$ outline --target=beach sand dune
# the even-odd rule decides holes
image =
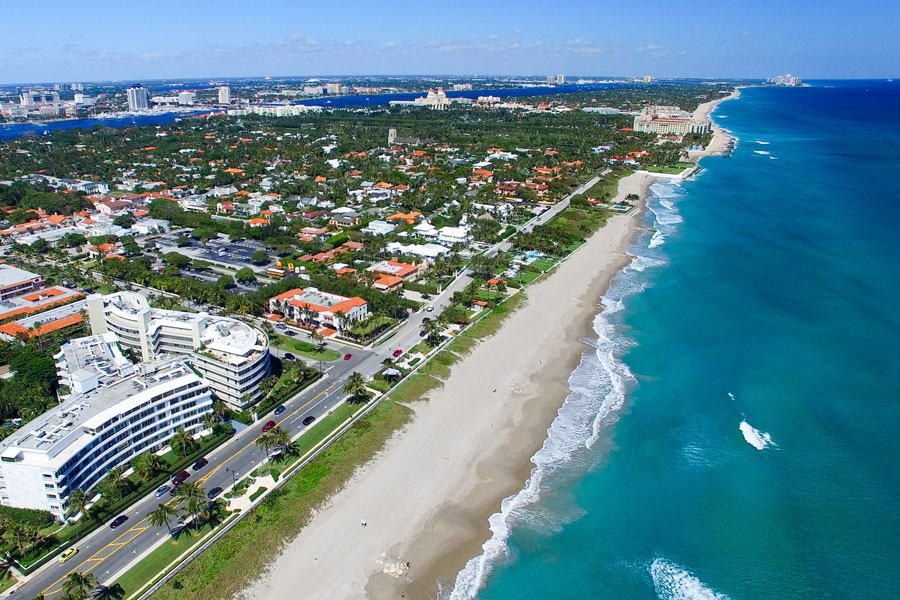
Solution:
[[[412,404],[416,415],[406,429],[391,440],[380,455],[357,473],[351,482],[330,501],[244,596],[251,600],[279,600],[296,597],[311,598],[435,598],[439,581],[449,586],[468,559],[479,554],[482,543],[490,537],[487,518],[499,509],[500,501],[523,487],[530,471],[530,457],[542,446],[546,431],[569,392],[567,380],[585,348],[578,338],[590,334],[590,321],[598,310],[597,303],[615,272],[628,262],[625,250],[636,225],[636,214],[615,216],[547,279],[528,288],[526,304],[510,315],[499,332],[476,347],[466,358],[455,365],[443,388],[432,393],[429,401]],[[633,174],[620,182],[619,199],[630,193],[645,194],[652,177]]]

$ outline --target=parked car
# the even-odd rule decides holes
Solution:
[[[66,550],[58,557],[59,564],[63,564],[78,553],[78,549],[73,547]]]
[[[285,335],[290,336],[292,337],[296,335],[296,333],[294,331],[290,330],[286,330],[284,333]]]
[[[275,427],[277,425],[275,421],[267,421],[269,422],[265,423],[262,429],[262,432],[265,433],[269,431]]]
[[[305,427],[309,425],[314,421],[316,417],[311,415],[303,419],[302,423]]]
[[[155,495],[156,498],[159,498],[169,491],[171,488],[167,485],[163,485],[156,490]]]
[[[285,353],[283,357],[284,360],[295,360],[296,357],[293,354],[289,353]]]
[[[434,310],[434,306],[432,305],[428,305],[426,309],[427,312],[433,312]]]
[[[422,293],[421,296],[422,298],[427,300],[431,299],[432,296],[431,295],[426,293]]]
[[[350,360],[352,356],[352,354],[348,353],[344,355],[343,360]]]
[[[285,330],[286,328],[287,327],[283,324],[279,324],[275,325],[275,328],[281,330]]]
[[[214,499],[222,493],[223,489],[223,488],[219,487],[215,487],[210,490],[207,494],[208,499],[212,500]]]
[[[110,528],[115,529],[125,523],[128,519],[128,515],[120,515],[110,523]]]
[[[174,476],[172,480],[173,485],[177,486],[184,482],[184,481],[190,477],[190,473],[186,471],[182,471]]]
[[[399,349],[399,348],[392,353],[393,357],[398,357],[403,353],[402,349]]]
[[[431,319],[430,317],[426,317],[422,319],[422,324],[427,323],[431,321]]]
[[[196,472],[198,471],[207,465],[209,461],[208,460],[204,458],[200,458],[193,464],[192,469],[192,470]]]
[[[274,411],[274,415],[279,415],[286,411],[286,407],[283,405],[279,405]]]

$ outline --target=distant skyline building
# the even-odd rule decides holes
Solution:
[[[227,105],[231,103],[231,96],[230,87],[226,86],[220,86],[218,89],[218,103]]]
[[[781,86],[800,86],[802,83],[802,79],[795,77],[790,74],[788,74],[781,76],[776,76],[776,77],[767,79],[767,83],[769,83]]]
[[[559,85],[563,85],[565,82],[565,75],[563,74],[558,74],[556,77],[556,84]]]
[[[134,111],[141,110],[145,110],[149,108],[149,98],[147,90],[139,84],[127,88],[127,95],[129,110]]]
[[[338,95],[342,93],[342,85],[339,83],[327,83],[326,86],[326,91],[328,95]]]

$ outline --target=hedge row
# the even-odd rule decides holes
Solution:
[[[48,511],[34,509],[20,508],[0,505],[0,519],[7,520],[22,525],[39,528],[45,527],[54,523],[55,520],[52,514]]]

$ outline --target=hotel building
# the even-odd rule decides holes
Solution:
[[[139,352],[142,361],[149,362],[171,355],[188,354],[191,364],[209,384],[217,397],[236,410],[244,410],[260,400],[263,395],[258,384],[270,374],[268,338],[265,333],[239,320],[205,314],[151,308],[145,297],[133,292],[124,291],[104,296],[96,294],[87,297],[88,312],[92,334],[113,333],[121,347]]]
[[[212,409],[212,397],[209,385],[194,372],[183,357],[148,365],[114,364],[110,341],[86,342],[90,337],[68,343],[56,358],[64,363],[77,357],[77,363],[59,369],[75,369],[72,374],[84,371],[92,372],[92,385],[86,393],[75,394],[54,408],[23,426],[13,434],[0,442],[0,503],[10,506],[46,510],[61,520],[65,518],[67,500],[75,489],[91,490],[102,480],[112,467],[127,465],[131,458],[143,452],[160,453],[180,427],[195,435],[204,428],[203,415]]]
[[[692,114],[677,107],[671,106],[646,106],[634,119],[633,130],[641,132],[669,135],[684,135],[690,133],[698,133],[702,134],[710,132],[710,122],[694,120]]]

